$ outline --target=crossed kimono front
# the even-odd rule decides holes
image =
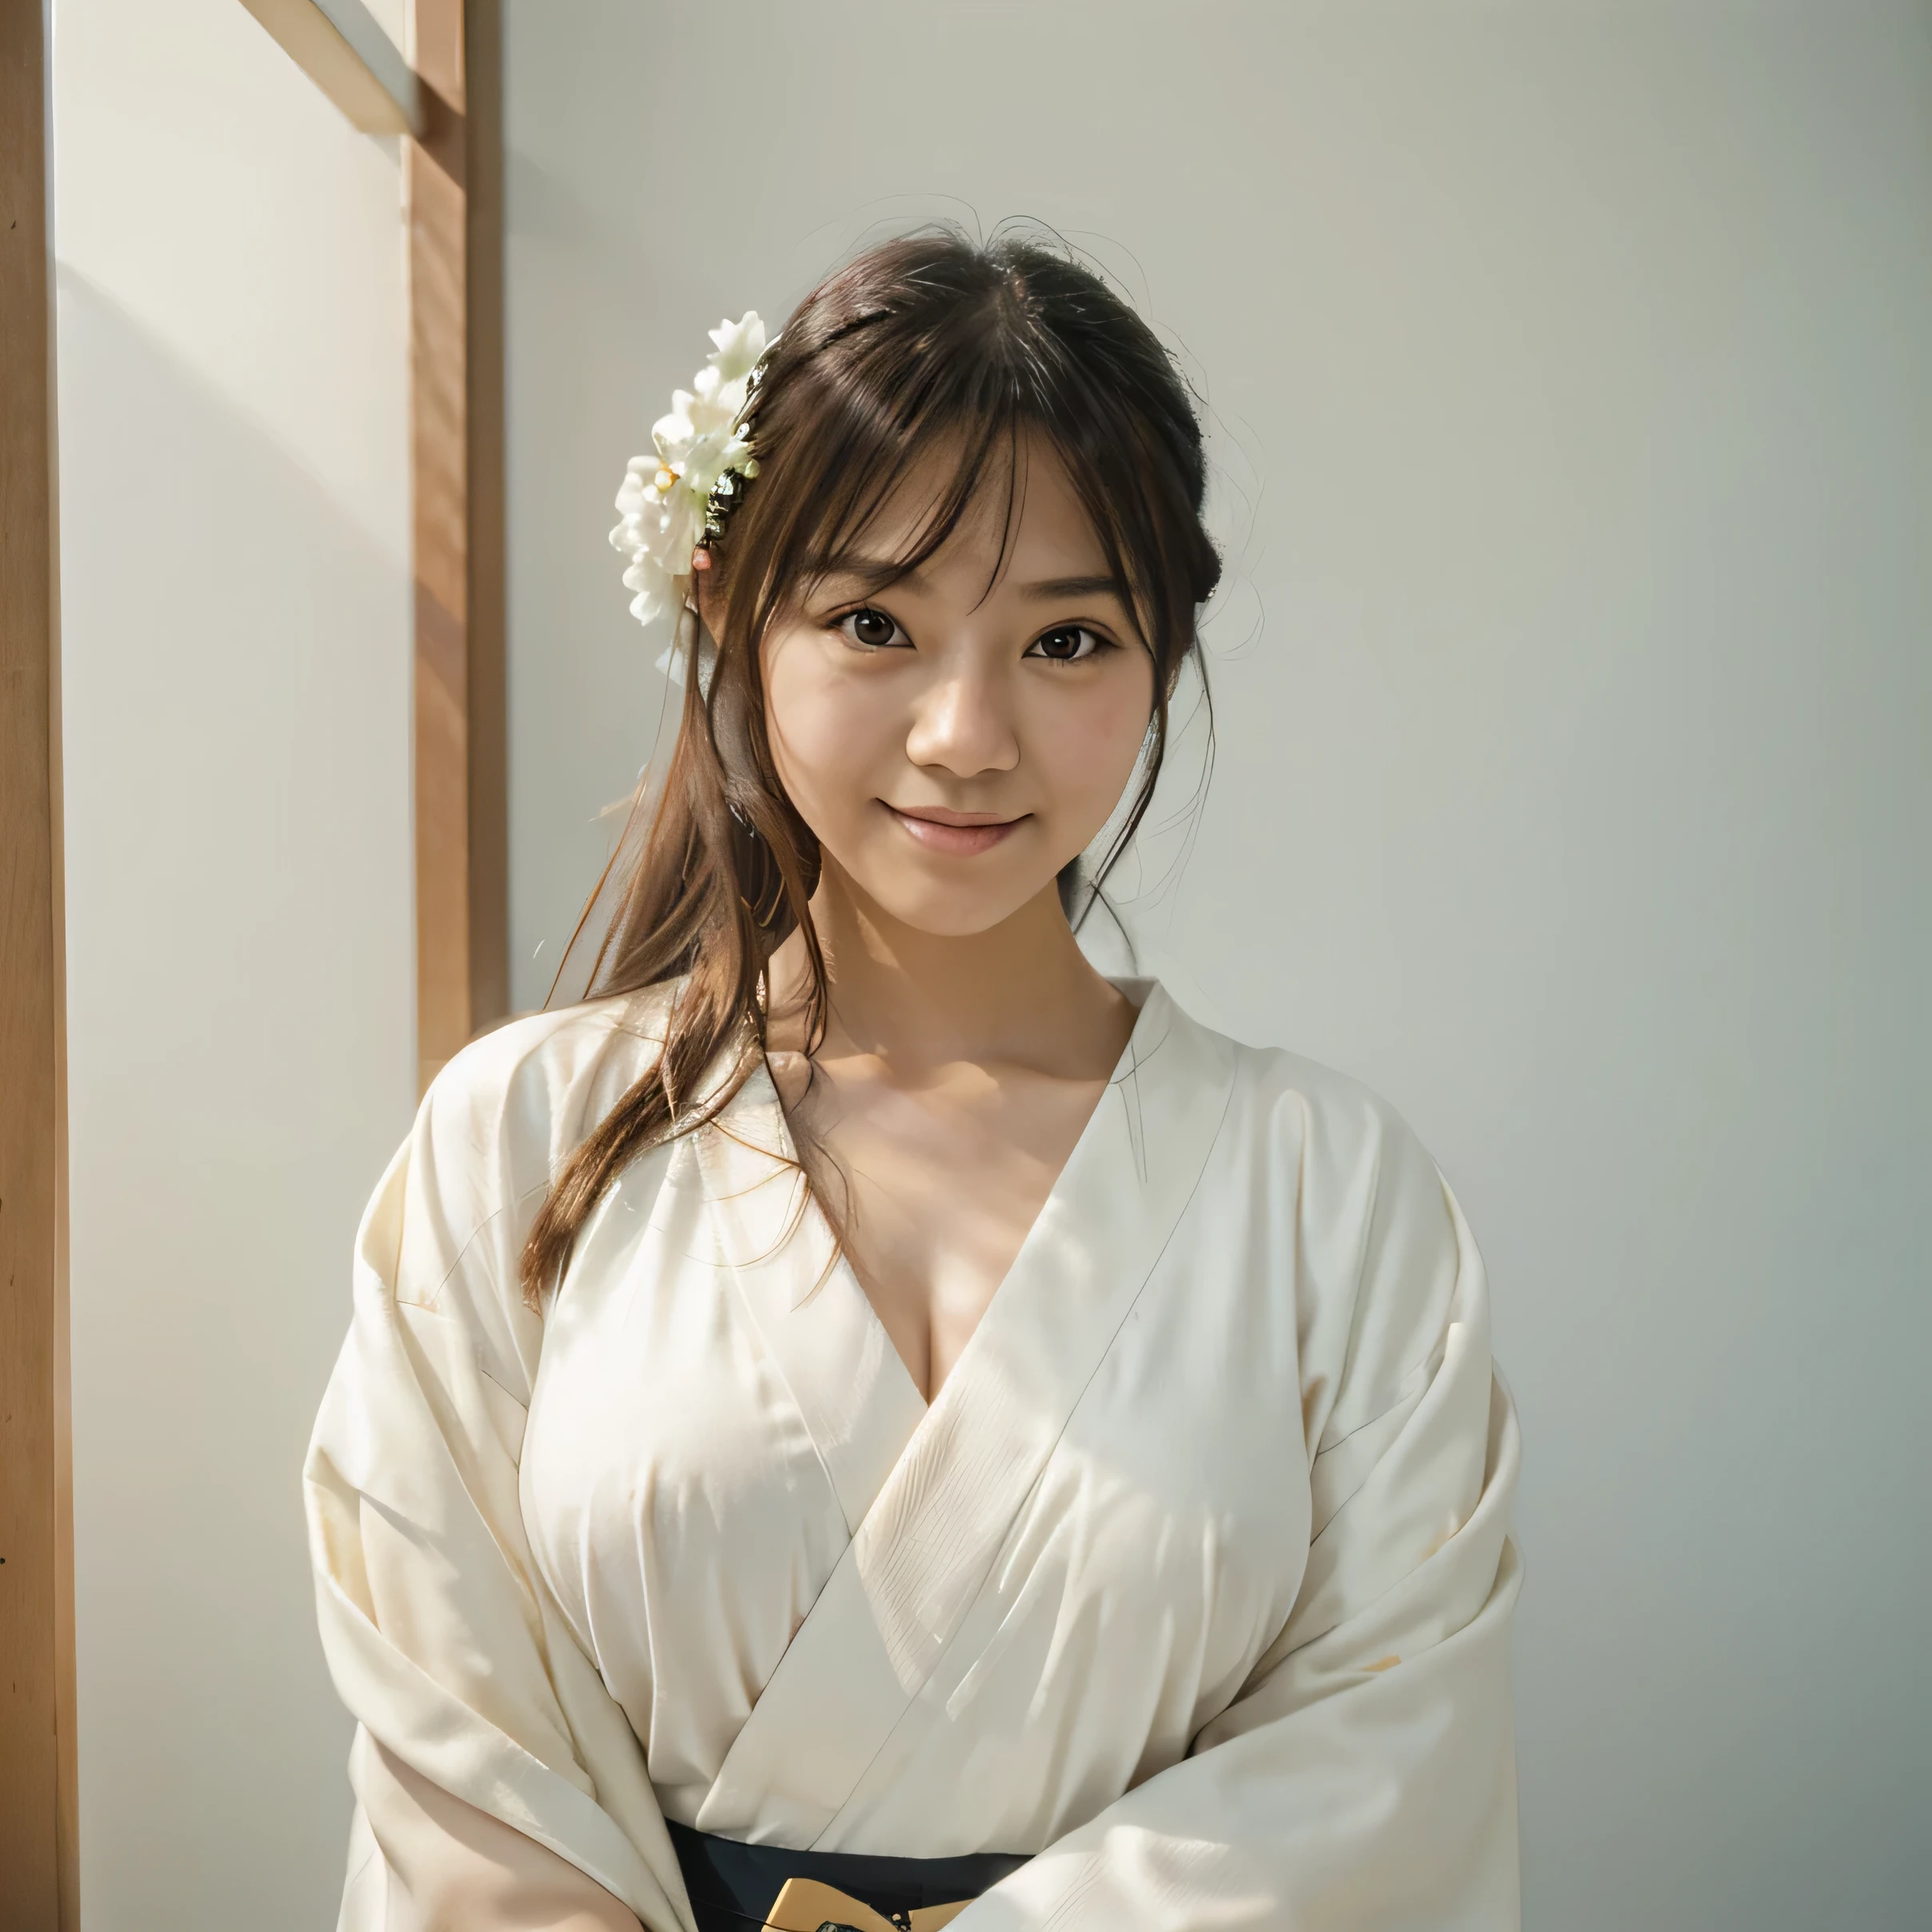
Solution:
[[[441,1076],[364,1220],[353,1327],[317,1429],[307,1480],[323,1631],[332,1670],[371,1747],[557,1854],[659,1932],[692,1923],[664,1820],[755,1845],[931,1858],[1002,1851],[1028,1861],[957,1915],[960,1932],[1013,1928],[1502,1926],[1515,1922],[1515,1793],[1507,1668],[1515,1419],[1491,1370],[1481,1263],[1442,1177],[1397,1116],[1359,1087],[1291,1055],[1236,1047],[1138,982],[1139,1020],[1120,1067],[954,1371],[928,1407],[800,1185],[776,1094],[756,1073],[718,1122],[637,1162],[601,1204],[541,1317],[521,1303],[515,1258],[551,1172],[654,1052],[662,1001],[641,996],[517,1023],[477,1044]],[[344,1926],[388,1926],[389,1834],[365,1778]]]

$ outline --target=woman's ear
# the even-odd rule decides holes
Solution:
[[[726,614],[723,599],[716,585],[717,568],[709,550],[701,547],[694,553],[691,579],[692,595],[702,626],[715,642],[718,637]]]

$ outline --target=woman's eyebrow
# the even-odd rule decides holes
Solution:
[[[1123,587],[1116,578],[1108,574],[1063,577],[1037,581],[1016,587],[1020,595],[1039,601],[1076,598],[1102,594],[1111,595],[1125,602]]]
[[[892,560],[848,556],[807,561],[806,575],[821,583],[836,582],[844,578],[876,588],[898,583],[916,591],[923,586],[923,575],[917,568],[908,570]]]
[[[909,570],[889,561],[849,556],[832,562],[814,573],[821,583],[835,584],[840,579],[856,581],[869,588],[900,587],[916,595],[928,588],[923,571],[916,567]],[[1064,576],[1034,581],[1013,586],[1018,595],[1033,601],[1062,601],[1101,595],[1112,596],[1124,605],[1129,601],[1121,581],[1109,573]]]

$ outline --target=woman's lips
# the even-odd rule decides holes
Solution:
[[[907,810],[886,804],[886,809],[914,839],[930,850],[954,856],[973,856],[991,849],[1024,822],[1024,818],[1002,820],[990,814],[958,812],[936,807]]]

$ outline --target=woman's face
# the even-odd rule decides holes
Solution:
[[[1003,565],[1000,560],[1005,490],[988,489],[944,545],[916,572],[875,592],[860,575],[832,576],[772,624],[762,649],[768,734],[778,772],[795,807],[820,842],[828,864],[885,914],[918,930],[956,937],[989,930],[1051,886],[1060,868],[1090,844],[1122,796],[1144,736],[1155,695],[1152,663],[1100,544],[1056,454],[1037,441],[1024,451],[1024,494]],[[884,563],[909,548],[947,473],[937,462],[915,473],[872,526],[865,548]]]

